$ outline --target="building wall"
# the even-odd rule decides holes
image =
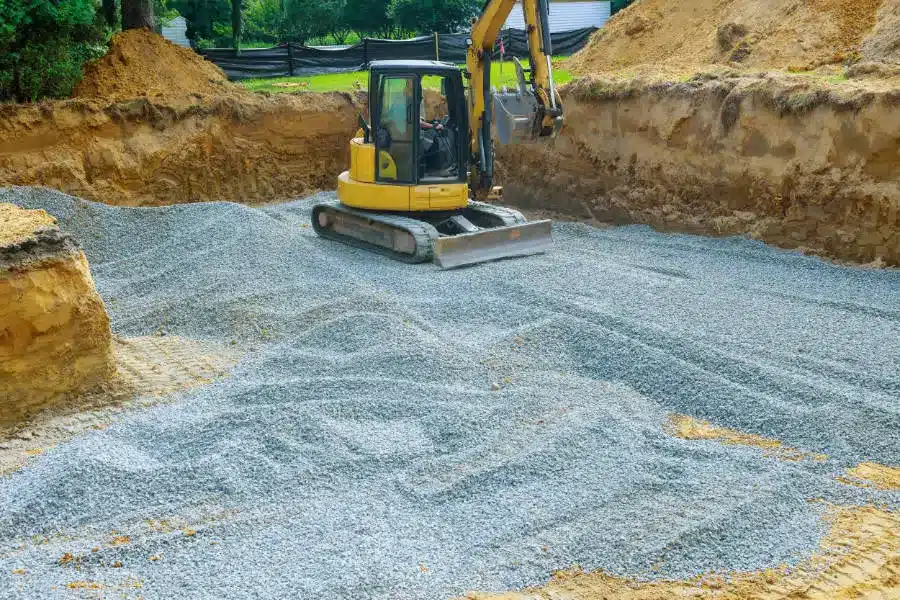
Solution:
[[[186,21],[183,16],[178,16],[162,27],[161,28],[161,35],[166,39],[178,45],[185,47],[191,46],[186,35]]]
[[[600,27],[609,19],[611,11],[611,1],[595,1],[571,0],[569,1],[550,1],[550,26],[551,32],[567,31],[589,27]],[[506,22],[505,28],[524,29],[525,25],[521,3],[517,2]]]

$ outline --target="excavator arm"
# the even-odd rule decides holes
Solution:
[[[515,59],[518,81],[517,90],[496,92],[491,85],[491,53],[502,28],[516,0],[487,0],[479,18],[474,21],[467,53],[467,70],[469,81],[469,134],[473,168],[470,179],[470,187],[477,198],[483,199],[491,189],[493,178],[492,126],[496,125],[498,137],[503,144],[552,139],[557,135],[562,125],[562,104],[554,84],[551,60],[552,50],[549,22],[549,0],[522,0],[530,58],[530,77],[527,82],[520,63]]]

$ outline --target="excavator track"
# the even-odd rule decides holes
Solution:
[[[394,259],[409,263],[434,262],[443,268],[449,268],[506,257],[538,253],[544,250],[549,242],[550,221],[530,222],[518,211],[471,200],[467,207],[456,211],[413,213],[383,213],[350,208],[338,202],[321,203],[313,207],[311,217],[313,228],[319,236],[388,256]],[[456,229],[461,222],[470,229]]]
[[[425,221],[398,215],[353,209],[336,202],[316,204],[312,210],[312,226],[319,236],[389,256],[394,259],[409,263],[429,262],[433,260],[434,241],[439,235],[437,229]]]
[[[497,218],[502,224],[502,226],[509,226],[527,223],[526,217],[519,211],[503,207],[496,206],[488,203],[476,201],[470,201],[466,211],[474,211],[485,217]]]

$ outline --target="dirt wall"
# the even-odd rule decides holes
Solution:
[[[799,79],[771,76],[697,79],[684,83],[647,84],[599,79],[584,79],[565,90],[566,123],[560,137],[549,146],[499,147],[497,168],[506,201],[525,207],[554,209],[580,218],[621,223],[645,223],[659,229],[719,235],[746,234],[781,247],[796,248],[846,260],[900,265],[900,125],[900,91],[815,86]]]
[[[86,199],[120,205],[154,205],[213,200],[264,202],[288,199],[319,189],[334,189],[336,177],[349,163],[349,140],[356,128],[361,104],[358,95],[335,93],[327,94],[267,95],[244,92],[199,98],[143,98],[114,103],[78,99],[34,105],[0,105],[0,184],[49,186]]]
[[[44,211],[24,211],[10,205],[0,205],[0,426],[10,424],[63,398],[66,394],[86,390],[110,378],[115,373],[109,320],[102,301],[96,291],[85,256],[72,239],[59,231]]]

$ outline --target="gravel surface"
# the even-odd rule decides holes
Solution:
[[[709,570],[753,569],[798,561],[812,552],[824,530],[822,502],[900,504],[900,494],[859,489],[835,482],[835,475],[863,460],[900,464],[900,272],[842,267],[751,241],[659,234],[641,226],[598,229],[581,224],[556,223],[552,253],[450,271],[407,265],[315,237],[306,218],[314,198],[258,209],[222,202],[134,210],[87,203],[46,189],[0,188],[0,200],[48,210],[83,244],[117,334],[144,335],[158,331],[233,344],[246,353],[229,377],[184,394],[173,404],[133,412],[116,425],[59,445],[0,483],[0,598],[71,597],[99,585],[112,597],[177,598],[448,598],[472,589],[504,590],[544,581],[553,570],[574,565],[644,578],[686,576]],[[830,456],[827,462],[775,460],[752,448],[672,438],[662,428],[670,412],[684,413]]]

